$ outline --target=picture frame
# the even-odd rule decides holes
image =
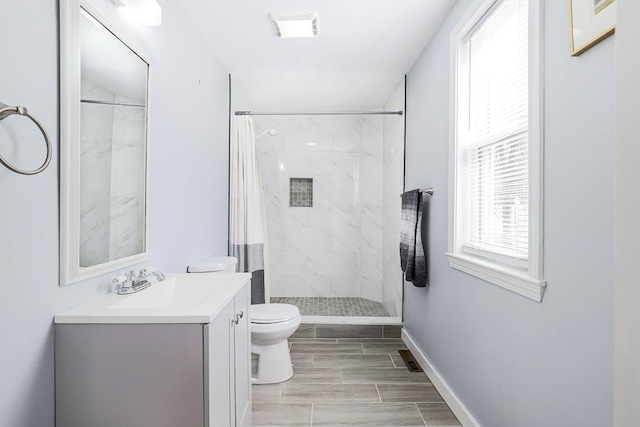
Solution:
[[[615,32],[616,16],[616,0],[569,0],[570,31],[571,51],[571,56],[578,56]]]

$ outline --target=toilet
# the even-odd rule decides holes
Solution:
[[[301,316],[297,307],[289,304],[252,304],[250,309],[251,327],[252,378],[252,384],[270,384],[284,382],[293,377],[293,372],[288,343],[288,339],[297,329],[301,322]],[[187,271],[193,273],[236,272],[237,259],[233,257],[212,257],[189,265]]]
[[[297,329],[301,322],[301,317],[297,307],[289,304],[257,304],[251,306],[251,340],[252,362],[252,384],[269,384],[283,382],[293,377],[293,372],[288,343],[288,339]]]

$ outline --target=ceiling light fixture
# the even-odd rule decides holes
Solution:
[[[136,21],[141,25],[146,26],[160,26],[162,19],[162,8],[156,0],[111,0],[111,2]]]
[[[314,12],[306,14],[298,15],[284,15],[271,13],[271,17],[277,36],[283,38],[306,37],[318,37],[317,22],[317,13]]]

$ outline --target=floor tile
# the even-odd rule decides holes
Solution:
[[[367,342],[363,342],[362,344],[365,354],[398,354],[398,350],[402,349],[406,349],[406,345],[403,343],[376,343],[378,342],[371,343]]]
[[[359,427],[425,425],[425,420],[429,427],[453,425],[460,425],[455,417],[424,373],[412,373],[408,371],[397,350],[407,348],[398,336],[400,329],[377,326],[370,328],[321,325],[320,335],[330,337],[314,338],[318,332],[315,325],[301,325],[294,338],[290,339],[291,359],[294,366],[294,377],[285,383],[253,386],[253,426],[310,427],[325,426],[351,426]],[[380,338],[377,331],[381,331],[381,335],[394,338]],[[357,335],[349,338],[343,335]]]
[[[281,395],[284,388],[284,384],[280,383],[278,384],[274,384],[252,385],[252,398],[253,402],[258,403],[278,403]]]
[[[293,342],[291,348],[291,354],[363,354],[362,344],[350,343],[343,344],[339,343],[334,344],[330,343],[314,343],[300,344]]]
[[[270,303],[283,303],[295,305],[299,308],[301,315],[306,316],[346,316],[369,317],[373,316],[378,317],[391,317],[386,308],[380,302],[358,297],[270,297]]]
[[[383,338],[383,325],[343,325],[341,324],[329,325],[320,324],[316,326],[316,338]]]
[[[442,398],[432,384],[384,384],[377,384],[377,386],[382,402],[429,402],[444,403]]]
[[[291,337],[292,338],[315,338],[315,324],[300,324],[296,331],[294,333]]]
[[[425,421],[428,426],[459,426],[461,425],[455,416],[446,404],[447,403],[416,403],[417,406]]]
[[[342,384],[342,379],[341,370],[334,368],[298,368],[294,370],[294,376],[287,383],[333,383]]]
[[[314,404],[313,413],[313,426],[346,426],[364,426],[368,427],[381,426],[424,426],[424,423],[415,405],[406,403],[388,403],[368,404],[338,403],[330,404],[324,403]]]
[[[312,405],[310,403],[304,404],[297,403],[293,404],[289,403],[284,404],[282,403],[277,404],[269,403],[254,403],[252,407],[252,427],[268,426],[291,427],[311,426]]]
[[[337,338],[338,343],[367,343],[390,344],[400,344],[405,345],[401,339],[397,338],[386,339],[382,338]]]
[[[294,370],[297,368],[307,367],[309,368],[313,367],[313,354],[291,354],[291,359]]]
[[[396,368],[406,368],[406,364],[405,364],[403,359],[402,358],[399,354],[391,354],[390,356]]]
[[[402,327],[401,325],[384,325],[383,332],[383,337],[386,338],[399,338],[401,337],[401,333]]]
[[[428,379],[424,373],[418,373],[410,372],[405,369],[393,368],[389,369],[385,368],[376,369],[364,368],[342,368],[343,384],[379,384],[402,383],[429,383]]]
[[[310,338],[291,338],[288,340],[290,345],[293,343],[333,343],[335,344],[339,342],[339,340],[335,338],[324,338],[320,339]]]
[[[391,359],[388,355],[328,355],[315,355],[313,361],[313,366],[317,368],[355,368],[359,367],[378,368],[393,368],[395,367]]]
[[[285,386],[280,402],[339,402],[343,401],[358,402],[380,402],[378,393],[374,384],[308,384],[288,382]]]

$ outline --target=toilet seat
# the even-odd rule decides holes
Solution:
[[[251,306],[251,323],[258,324],[270,324],[286,322],[296,318],[300,316],[299,310],[296,306],[288,304],[256,304]]]

